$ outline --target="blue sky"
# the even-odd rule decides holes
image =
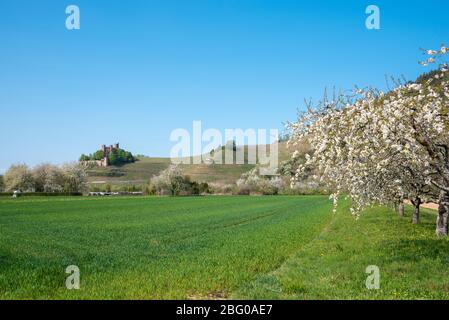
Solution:
[[[385,74],[413,79],[425,69],[416,63],[423,57],[418,48],[438,48],[441,43],[448,43],[449,20],[446,16],[449,9],[449,1],[364,1],[202,0],[162,1],[146,0],[119,1],[115,0],[48,0],[44,1],[0,0],[0,120],[0,173],[13,163],[24,162],[32,165],[46,161],[61,163],[77,159],[80,154],[95,151],[99,145],[117,142],[130,151],[153,156],[168,156],[173,143],[169,141],[170,132],[177,128],[191,129],[193,120],[201,120],[204,128],[267,128],[282,128],[281,122],[294,119],[305,98],[320,98],[325,86],[349,89],[355,84],[385,87]],[[71,4],[79,5],[81,13],[81,30],[69,31],[65,28],[65,7]],[[365,25],[365,8],[372,3],[380,7],[381,13],[381,30],[366,30]]]

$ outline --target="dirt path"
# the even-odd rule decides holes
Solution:
[[[421,205],[421,207],[435,210],[438,210],[438,204],[434,203],[425,203]],[[406,203],[410,205],[411,205],[411,202],[408,200],[406,200],[405,203]]]

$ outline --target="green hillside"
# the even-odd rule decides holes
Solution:
[[[140,157],[138,161],[120,166],[110,166],[105,168],[97,167],[88,170],[89,178],[90,183],[131,184],[138,184],[147,183],[152,177],[168,167],[171,162],[169,158]],[[226,184],[233,184],[243,173],[248,171],[255,166],[251,164],[236,165],[212,164],[195,164],[187,165],[183,164],[182,167],[185,173],[191,177],[193,181],[201,181]],[[291,153],[287,150],[287,145],[284,141],[279,144],[279,163],[285,160],[289,159]],[[245,163],[247,163],[248,148],[251,149],[257,148],[254,146],[245,147],[244,153],[245,157]]]

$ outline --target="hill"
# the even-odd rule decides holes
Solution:
[[[97,167],[88,170],[90,184],[145,184],[153,177],[168,167],[171,163],[170,158],[139,157],[137,161],[119,166]],[[183,164],[181,166],[185,173],[190,176],[193,181],[229,184],[235,183],[238,178],[244,173],[254,168],[254,164],[247,164],[248,150],[254,151],[255,146],[244,146],[245,164],[240,165],[234,164]],[[279,163],[288,159],[291,153],[287,148],[286,142],[280,142],[278,150]]]

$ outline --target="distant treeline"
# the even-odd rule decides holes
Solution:
[[[76,163],[57,166],[49,164],[41,164],[31,168],[24,164],[13,165],[5,172],[4,176],[0,176],[0,192],[10,193],[16,191],[20,191],[23,193],[32,193],[35,195],[50,195],[81,193],[86,190],[87,184],[87,175],[84,167]]]

